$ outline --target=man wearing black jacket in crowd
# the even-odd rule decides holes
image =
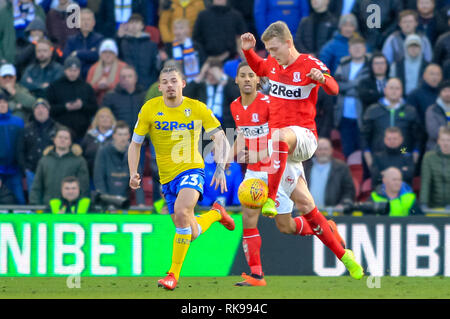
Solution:
[[[369,61],[369,77],[361,80],[357,88],[359,97],[362,103],[363,109],[363,113],[371,105],[378,102],[380,98],[384,97],[384,88],[386,84],[388,79],[389,69],[389,64],[385,56],[381,53],[374,53],[371,57]]]
[[[385,130],[384,141],[384,150],[375,153],[373,157],[373,163],[371,169],[371,175],[372,189],[375,189],[378,185],[382,183],[382,172],[389,167],[396,167],[401,171],[403,180],[410,185],[412,185],[414,174],[414,162],[411,153],[405,151],[403,145],[404,139],[401,130],[396,127],[390,127]]]
[[[24,159],[25,172],[28,190],[31,190],[31,188],[38,162],[42,156],[44,149],[48,146],[53,144],[53,138],[57,130],[58,123],[49,117],[50,111],[50,104],[44,99],[38,98],[33,106],[33,115],[30,120],[25,126],[24,135],[24,145],[23,149],[24,153],[23,157]]]
[[[325,43],[330,40],[337,28],[337,19],[328,9],[330,0],[311,0],[311,6],[313,10],[310,15],[302,19],[298,27],[294,40],[295,46],[299,52],[314,54],[316,57],[320,50]]]
[[[65,60],[64,67],[64,76],[49,85],[47,92],[47,98],[51,106],[51,116],[59,123],[72,129],[75,135],[74,142],[80,141],[84,136],[90,124],[93,116],[97,110],[97,104],[95,94],[93,88],[80,77],[81,63],[79,59],[75,57],[70,57]]]
[[[212,5],[206,9],[200,12],[194,25],[192,38],[194,42],[198,42],[203,48],[207,56],[213,56],[222,60],[222,61],[229,57],[235,56],[236,52],[236,38],[247,31],[245,22],[240,12],[236,11],[226,4],[227,0],[213,0]]]
[[[120,73],[119,82],[114,90],[107,93],[103,100],[103,105],[111,109],[114,115],[115,119],[124,121],[129,125],[130,130],[134,128],[141,107],[145,101],[145,96],[146,92],[143,87],[138,84],[137,85],[138,79],[135,69],[131,66],[128,65],[123,67]]]
[[[158,47],[150,38],[149,34],[143,31],[145,26],[143,17],[138,13],[132,15],[126,25],[126,34],[118,38],[118,43],[120,50],[120,58],[128,64],[134,67],[138,75],[138,83],[146,89],[157,80],[160,65]]]

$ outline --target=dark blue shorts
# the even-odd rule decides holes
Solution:
[[[174,206],[177,196],[179,192],[182,188],[191,188],[197,190],[200,194],[199,200],[202,200],[203,196],[203,186],[205,182],[205,174],[203,169],[191,169],[178,174],[173,180],[168,183],[162,185],[162,191],[164,195],[168,208],[170,214],[174,214]]]

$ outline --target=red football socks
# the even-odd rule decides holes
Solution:
[[[294,220],[296,224],[296,230],[295,234],[301,236],[314,235],[314,233],[310,225],[306,220],[304,216],[297,216],[299,217],[295,217]]]
[[[261,238],[259,232],[257,228],[252,228],[248,229],[243,229],[243,248],[247,262],[250,268],[251,273],[261,276],[263,275],[261,261],[260,257],[261,243]]]
[[[335,237],[329,226],[329,225],[325,217],[321,214],[316,206],[312,211],[304,215],[305,219],[310,225],[315,235],[322,241],[324,245],[328,247],[337,257],[340,260],[345,253],[345,250]]]
[[[279,185],[283,174],[285,169],[288,156],[289,147],[287,143],[282,141],[277,142],[273,142],[273,151],[270,160],[270,167],[268,173],[268,197],[275,201]]]

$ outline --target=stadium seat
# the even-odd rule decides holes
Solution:
[[[360,194],[358,200],[358,201],[362,202],[366,201],[369,197],[371,192],[372,192],[372,185],[371,178],[367,179],[362,183],[361,188]]]
[[[356,151],[349,155],[349,156],[347,159],[347,163],[349,166],[352,165],[361,165],[362,163],[362,152],[360,151]]]
[[[357,182],[361,185],[363,181],[363,173],[364,175],[363,165],[361,164],[352,164],[354,165],[349,165],[349,167],[352,177],[357,180]]]
[[[145,28],[145,32],[147,32],[150,36],[151,41],[157,44],[158,46],[159,47],[161,43],[161,38],[159,30],[156,27],[152,26],[146,26]]]
[[[345,162],[346,161],[345,156],[342,152],[336,149],[333,149],[333,153],[332,156],[337,159],[341,160]]]
[[[330,139],[332,143],[333,148],[341,152],[342,154],[342,146],[340,133],[338,130],[334,129],[331,131],[330,138]]]

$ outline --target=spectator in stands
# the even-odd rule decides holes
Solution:
[[[129,197],[129,178],[127,152],[130,138],[130,129],[127,123],[119,120],[114,128],[114,132],[112,138],[112,142],[104,144],[98,151],[95,159],[94,174],[94,179],[95,189],[102,194],[115,195],[126,197]]]
[[[189,28],[189,21],[186,19],[178,19],[173,22],[174,41],[166,45],[167,54],[169,58],[180,62],[184,74],[187,82],[192,81],[200,73],[200,69],[206,58],[202,48],[200,44],[193,42],[191,35],[191,31]]]
[[[206,9],[200,12],[195,23],[192,37],[193,41],[199,43],[208,57],[212,56],[218,58],[223,61],[229,57],[233,57],[236,53],[236,37],[238,37],[246,31],[246,24],[241,14],[227,5],[226,0],[213,0],[212,5]]]
[[[369,77],[361,80],[359,85],[357,89],[359,97],[362,103],[363,109],[363,115],[367,108],[371,105],[378,102],[380,98],[384,97],[384,89],[388,79],[389,69],[389,64],[385,56],[381,53],[374,53],[371,57],[369,62],[370,68],[369,73]]]
[[[441,31],[438,27],[442,24],[441,20],[441,16],[436,14],[435,7],[435,0],[417,0],[417,9],[419,17],[419,25],[417,30],[423,32],[427,36],[431,43],[434,47],[435,42]]]
[[[390,167],[395,167],[400,170],[404,181],[410,185],[412,185],[415,167],[411,153],[404,150],[403,145],[404,139],[401,130],[396,127],[390,127],[385,130],[384,137],[384,148],[382,151],[374,153],[373,158],[373,163],[371,169],[371,173],[372,189],[375,189],[378,185],[382,183],[382,179],[381,172]]]
[[[313,10],[310,15],[305,17],[301,20],[295,35],[295,39],[294,40],[295,46],[299,52],[314,54],[316,57],[324,44],[330,40],[337,29],[337,19],[329,9],[330,0],[311,0],[311,6]]]
[[[15,63],[14,64],[16,68],[18,75],[20,79],[24,71],[29,65],[35,62],[36,58],[36,46],[37,42],[46,38],[46,29],[44,21],[37,17],[29,24],[25,30],[26,37],[17,40],[16,45]]]
[[[12,205],[16,203],[15,198],[13,194],[6,186],[2,181],[1,175],[0,177],[0,205]]]
[[[64,72],[62,65],[52,60],[52,56],[54,48],[51,42],[45,39],[41,39],[36,45],[36,62],[28,66],[22,76],[20,83],[32,93],[36,97],[46,98],[46,90],[50,83],[54,82],[62,76]]]
[[[83,157],[85,158],[88,165],[89,175],[92,179],[94,171],[94,164],[97,152],[100,147],[105,144],[111,141],[114,128],[116,124],[116,120],[110,109],[106,107],[101,107],[97,112],[92,122],[91,126],[92,128],[87,132],[82,141],[80,145],[83,151]]]
[[[361,140],[364,153],[364,158],[368,166],[371,167],[373,163],[372,158],[372,153],[378,152],[383,150],[384,133],[387,127],[397,126],[402,132],[405,142],[405,151],[413,153],[414,162],[418,163],[420,147],[422,140],[422,127],[415,108],[405,103],[402,97],[403,91],[401,81],[397,78],[391,78],[388,81],[384,90],[384,97],[377,103],[369,107],[364,114],[363,119],[363,125],[361,131]]]
[[[396,30],[397,24],[397,15],[403,9],[402,0],[357,0],[353,6],[352,13],[357,17],[362,35],[366,40],[370,51],[373,51],[377,49],[381,49],[383,44],[388,36],[394,31]],[[375,20],[373,14],[373,9],[367,7],[375,5],[378,5],[380,15]]]
[[[111,90],[114,89],[119,81],[120,71],[126,64],[118,58],[118,48],[114,40],[110,39],[105,39],[101,44],[99,50],[100,57],[98,62],[91,66],[87,75],[86,82],[90,84],[96,94],[97,104],[102,105],[103,98],[106,93]]]
[[[444,79],[450,79],[450,30],[441,35],[437,40],[434,47],[433,61],[438,64],[441,65],[444,71]],[[450,29],[450,8],[446,11],[447,16],[447,25]]]
[[[68,176],[74,176],[79,179],[82,196],[89,196],[89,174],[87,165],[85,160],[82,156],[82,148],[77,144],[72,144],[71,132],[69,128],[60,126],[57,130],[53,141],[54,145],[47,147],[43,152],[43,157],[39,160],[35,176],[30,193],[30,204],[42,205],[48,203],[53,198],[61,196],[61,183],[64,178]]]
[[[119,1],[103,0],[101,3],[97,16],[98,23],[96,26],[96,31],[108,38],[113,38],[116,34],[116,30],[118,30],[122,24],[126,24],[133,13],[139,13],[145,15],[147,11],[147,0],[130,0],[126,2]]]
[[[103,105],[110,108],[116,119],[124,121],[129,125],[131,131],[135,126],[140,109],[145,101],[144,99],[146,92],[141,86],[137,84],[137,75],[135,69],[130,66],[126,66],[121,70],[119,82],[115,89],[107,93],[104,98]]]
[[[159,19],[159,30],[161,35],[162,41],[166,44],[172,43],[174,40],[174,21],[181,19],[185,19],[189,21],[189,29],[193,30],[195,22],[199,13],[205,9],[204,0],[192,0],[176,1],[164,0],[162,2],[162,6]]]
[[[332,206],[336,206],[340,208],[347,204],[351,204],[355,197],[355,189],[351,173],[346,163],[332,157],[333,150],[330,140],[326,138],[319,138],[318,147],[312,160],[305,163],[305,176],[311,192],[318,207]]]
[[[415,194],[410,186],[406,183],[402,181],[402,173],[397,167],[390,167],[383,171],[383,183],[376,188],[371,194],[369,201],[377,203],[387,203],[384,214],[394,217],[403,217],[411,215],[416,215],[423,214]]]
[[[24,87],[20,84],[16,82],[16,71],[15,67],[11,64],[5,64],[0,67],[0,91],[5,95],[8,100],[9,108],[13,115],[20,117],[25,121],[27,121],[31,113],[32,106],[35,102],[35,97]]]
[[[8,1],[5,7],[1,10],[0,15],[0,21],[6,24],[11,25],[15,28],[7,31],[12,32],[16,39],[19,39],[25,37],[25,30],[28,25],[38,16],[42,21],[45,21],[45,12],[40,6],[35,4],[33,0],[24,0],[18,1],[12,0],[14,1]]]
[[[421,180],[420,201],[423,206],[432,208],[437,207],[448,207],[450,204],[450,179],[450,126],[444,126],[439,129],[439,134],[437,142],[439,148],[430,151],[425,154],[422,162],[421,175]]]
[[[30,191],[36,170],[38,162],[42,156],[44,149],[51,145],[57,129],[58,123],[49,117],[50,111],[50,104],[44,99],[38,98],[33,106],[33,115],[28,123],[25,125],[23,154],[27,187],[28,191]]]
[[[365,40],[358,36],[349,39],[349,48],[350,56],[342,58],[334,76],[339,85],[339,93],[335,109],[335,124],[339,129],[341,137],[344,155],[347,157],[355,151],[360,149],[360,130],[362,115],[362,104],[359,98],[357,89],[361,80],[369,76],[369,62],[366,53]]]
[[[348,14],[340,17],[338,26],[339,32],[336,33],[333,38],[324,44],[320,51],[319,55],[319,59],[329,68],[331,73],[334,74],[340,62],[341,58],[349,55],[349,48],[348,43],[349,39],[353,36],[358,29],[358,24],[355,16],[351,14]]]
[[[394,62],[399,62],[405,55],[405,40],[409,35],[416,34],[416,29],[418,25],[418,15],[416,11],[412,10],[404,10],[399,13],[399,22],[400,30],[394,31],[386,40],[383,45],[382,51],[391,65]],[[423,57],[427,62],[431,62],[433,50],[427,36],[423,34],[418,34],[420,40],[420,44]]]
[[[138,78],[138,82],[142,87],[147,88],[158,79],[160,59],[157,45],[152,41],[151,41],[148,33],[143,31],[144,29],[144,20],[140,14],[133,14],[130,18],[127,24],[127,34],[120,38],[119,39],[120,56],[123,61],[129,65],[133,66],[137,72]]]
[[[70,57],[77,57],[81,62],[81,74],[83,79],[85,79],[90,67],[99,60],[98,49],[103,39],[103,35],[100,34],[93,31],[96,23],[94,14],[89,8],[85,8],[80,11],[80,29],[78,33],[68,38],[64,50],[64,58]]]
[[[422,124],[425,125],[425,113],[428,107],[435,102],[438,96],[439,92],[439,85],[442,79],[442,71],[440,66],[436,64],[429,64],[425,69],[423,75],[423,80],[417,88],[410,92],[405,101],[410,105],[414,106],[418,114]]]
[[[22,155],[24,123],[22,119],[13,115],[9,109],[6,95],[0,92],[0,174],[0,178],[6,186],[14,195],[16,202],[23,205],[25,204],[25,199],[22,186],[23,159]]]
[[[49,39],[53,42],[56,48],[62,51],[65,47],[67,40],[71,36],[76,35],[78,31],[77,28],[73,28],[69,27],[67,22],[73,12],[67,12],[68,6],[75,3],[71,0],[58,0],[56,6],[48,11],[46,19],[46,26],[48,34]]]
[[[303,17],[307,17],[309,14],[309,5],[308,0],[288,1],[280,2],[282,1],[266,0],[255,0],[254,5],[254,15],[256,28],[259,36],[261,36],[265,29],[272,23],[280,20],[285,22],[288,26],[291,34],[295,35],[298,28],[299,24]]]
[[[199,76],[193,81],[188,84],[184,90],[184,94],[189,97],[202,101],[211,110],[221,123],[223,128],[235,128],[234,120],[233,120],[229,106],[233,100],[237,98],[240,94],[239,89],[235,84],[234,79],[230,78],[224,74],[221,61],[218,59],[208,59],[205,63]]]
[[[54,198],[50,199],[49,204],[49,211],[53,214],[85,214],[90,212],[90,207],[91,201],[89,197],[80,197],[81,193],[80,182],[78,178],[74,176],[67,176],[62,180],[61,185],[61,196]]]
[[[79,59],[75,57],[68,57],[64,63],[64,76],[49,85],[47,92],[47,97],[51,107],[51,116],[58,122],[72,129],[74,133],[74,141],[77,142],[83,138],[91,122],[93,116],[97,110],[97,104],[94,91],[91,86],[80,77],[81,63]]]
[[[429,106],[426,112],[426,117],[425,121],[426,125],[426,130],[428,135],[428,139],[426,147],[426,151],[432,150],[435,148],[438,137],[440,127],[445,126],[450,127],[450,79],[441,83],[439,91],[440,91],[439,96],[434,104]]]
[[[404,41],[405,50],[405,54],[403,58],[391,64],[390,77],[397,77],[402,81],[404,89],[404,96],[408,95],[413,90],[417,88],[421,78],[427,65],[427,62],[424,57],[422,52],[422,42],[419,36],[415,34],[409,34]]]
[[[231,206],[239,206],[240,204],[238,196],[238,189],[243,179],[241,167],[237,162],[232,162],[225,171],[228,192],[222,193],[221,194],[220,189],[214,189],[214,185],[210,186],[216,168],[216,164],[213,157],[213,151],[205,157],[205,181],[204,186],[203,199],[197,203],[201,206],[211,206],[216,200],[220,200],[222,205]]]

